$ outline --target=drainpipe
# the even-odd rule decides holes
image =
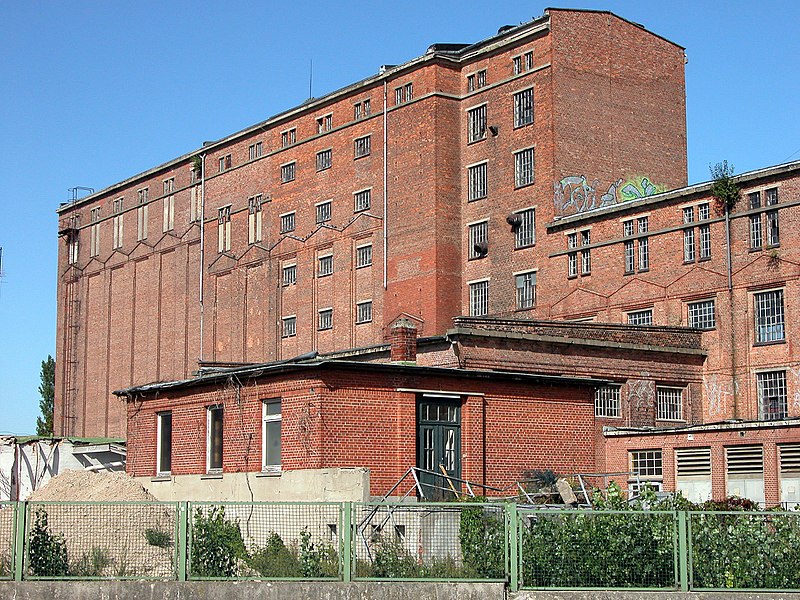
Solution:
[[[726,232],[728,295],[729,299],[729,318],[731,349],[731,377],[733,404],[733,418],[737,419],[740,418],[740,413],[736,369],[736,338],[735,317],[734,296],[732,284],[732,253],[731,242],[730,205],[726,200],[725,205],[725,224]]]
[[[387,90],[388,82],[384,78],[383,91],[383,286],[385,291],[387,288],[387,263],[388,241],[388,164],[388,135],[387,120],[388,116],[387,105]]]
[[[199,306],[200,310],[199,323],[200,345],[199,359],[202,363],[204,355],[204,274],[205,236],[204,232],[205,228],[204,220],[205,212],[205,165],[206,153],[200,155],[201,161],[201,195],[200,218],[200,225],[201,229],[200,234],[199,297]]]

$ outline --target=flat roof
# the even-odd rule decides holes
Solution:
[[[779,420],[761,421],[729,420],[713,423],[688,425],[664,428],[650,427],[620,427],[604,426],[603,433],[605,437],[618,437],[664,435],[675,435],[691,433],[714,432],[771,429],[787,427],[800,427],[800,417]]]

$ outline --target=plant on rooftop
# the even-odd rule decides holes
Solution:
[[[727,211],[731,210],[739,199],[740,191],[738,185],[734,180],[734,166],[725,160],[709,167],[711,172],[712,180],[711,193],[717,200],[721,207]]]

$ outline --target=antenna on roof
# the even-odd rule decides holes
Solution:
[[[313,74],[313,59],[310,59],[309,74],[309,94],[308,96],[309,100],[313,98],[312,90]]]

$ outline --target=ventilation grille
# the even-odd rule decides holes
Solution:
[[[677,477],[685,477],[707,475],[711,475],[711,452],[710,448],[694,448],[690,449],[676,450]]]
[[[779,446],[780,450],[780,465],[781,473],[800,473],[800,444],[788,444]]]
[[[742,446],[726,448],[727,462],[727,470],[728,474],[763,474],[763,448],[760,446]]]

